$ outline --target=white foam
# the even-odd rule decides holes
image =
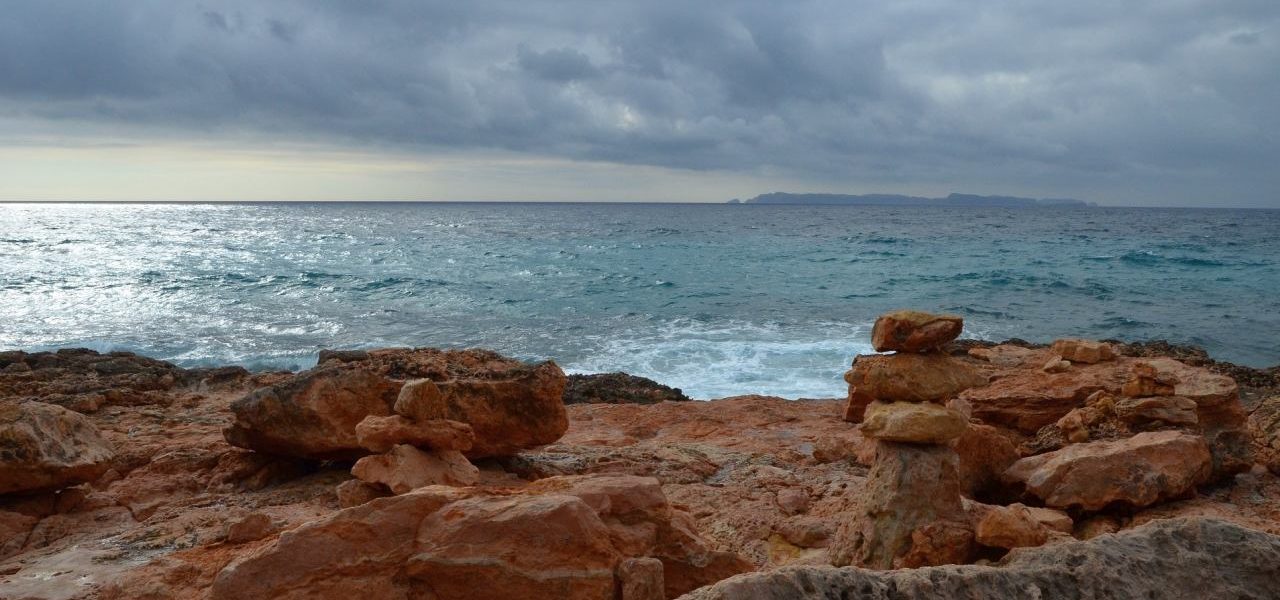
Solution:
[[[596,340],[599,348],[587,358],[564,365],[569,373],[588,373],[620,371],[653,379],[663,384],[681,388],[690,398],[705,399],[745,394],[773,395],[788,398],[824,398],[843,397],[847,392],[842,377],[854,355],[873,352],[868,341],[870,324],[819,323],[802,326],[735,322],[719,325],[710,325],[688,320],[677,320],[653,328],[633,329]]]

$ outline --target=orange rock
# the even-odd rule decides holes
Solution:
[[[958,456],[958,469],[962,493],[970,497],[985,495],[1001,485],[1001,476],[1009,466],[1020,458],[1015,445],[1009,438],[992,426],[974,423],[970,423],[958,439],[954,442],[953,447]]]
[[[1077,339],[1061,339],[1054,342],[1051,346],[1052,352],[1073,363],[1084,363],[1091,364],[1114,359],[1116,355],[1113,348],[1108,344],[1096,341]]]
[[[401,444],[384,454],[367,456],[356,462],[352,469],[352,474],[365,482],[384,485],[396,494],[404,494],[414,489],[431,485],[444,485],[465,486],[475,484],[478,480],[478,469],[459,452],[451,450],[422,451],[412,446]]]
[[[55,405],[39,402],[0,403],[0,494],[52,490],[93,480],[106,471],[115,455],[112,448],[89,419],[83,415]]]
[[[226,531],[226,542],[233,544],[239,544],[262,539],[275,531],[276,526],[268,515],[259,512],[255,512],[228,523]]]
[[[935,349],[957,338],[963,329],[963,318],[951,315],[937,315],[918,311],[902,310],[881,315],[876,321],[872,330],[872,346],[878,352],[892,351],[923,352]]]
[[[628,558],[621,561],[617,569],[617,575],[619,583],[619,600],[665,600],[664,590],[663,569],[662,561],[652,558]]]
[[[368,453],[360,444],[355,433],[356,425],[369,415],[389,415],[400,384],[365,369],[327,367],[305,372],[278,384],[258,389],[231,405],[235,420],[224,432],[227,441],[233,445],[267,453],[318,459],[352,459]]]
[[[845,373],[845,380],[851,385],[851,392],[863,397],[886,402],[894,401],[915,402],[941,402],[969,388],[985,385],[987,378],[961,360],[942,354],[918,354],[900,353],[889,355],[863,355],[855,358],[851,370]]]
[[[37,517],[9,511],[0,511],[0,562],[19,552],[25,544],[31,531],[39,521]]]
[[[1061,358],[1060,356],[1054,355],[1042,366],[1041,370],[1047,373],[1061,373],[1070,370],[1071,366],[1070,362]]]
[[[1201,436],[1175,431],[1144,432],[1127,439],[1074,444],[1053,452],[1021,459],[1012,465],[1005,474],[1006,481],[1024,486],[1027,492],[1054,508],[1078,508],[1095,511],[1114,503],[1138,507],[1181,496],[1208,480],[1212,465],[1207,445]]]
[[[1023,504],[1014,504],[1007,507],[997,507],[987,512],[977,525],[975,534],[977,543],[985,546],[1009,549],[1023,547],[1031,547],[1043,545],[1049,538],[1050,532]]]
[[[423,596],[441,600],[468,600],[474,598],[499,598],[593,600],[612,597],[615,589],[614,570],[622,557],[611,544],[608,529],[588,504],[575,496],[547,495],[524,498],[478,497],[459,500],[426,517],[421,526],[415,553],[407,563],[405,572],[413,581],[410,587],[423,589]]]
[[[1196,403],[1190,399],[1173,396],[1134,397],[1117,399],[1114,404],[1115,415],[1123,422],[1133,425],[1157,424],[1194,426],[1199,422]]]
[[[889,441],[935,444],[944,444],[957,438],[968,428],[968,423],[958,411],[933,403],[895,402],[885,403],[876,401],[868,406],[860,429],[865,437]]]
[[[474,434],[470,426],[464,423],[443,419],[423,421],[414,421],[399,415],[377,416],[371,415],[360,422],[356,428],[356,435],[359,442],[364,448],[374,452],[387,452],[397,444],[408,444],[416,447],[429,449],[467,451],[473,446]]]
[[[988,385],[967,390],[959,395],[973,405],[973,416],[987,423],[1012,428],[1027,435],[1035,434],[1039,429],[1060,419],[1071,410],[1085,405],[1087,399],[1096,392],[1103,390],[1117,392],[1128,374],[1118,365],[1118,361],[1093,365],[1081,364],[1064,373],[1046,373],[1038,369],[1018,369],[994,380]]]
[[[536,366],[506,371],[497,379],[458,379],[432,384],[428,382],[415,382],[396,402],[397,412],[416,420],[447,419],[467,424],[474,430],[474,445],[464,453],[471,459],[514,454],[520,450],[554,442],[562,436],[569,425],[562,400],[566,379],[561,369],[551,361]],[[438,388],[438,397],[430,388]]]

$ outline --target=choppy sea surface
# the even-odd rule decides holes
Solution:
[[[627,371],[679,387],[698,399],[751,392],[796,397],[836,397],[845,391],[840,376],[854,354],[869,351],[869,328],[877,313],[904,307],[961,314],[969,337],[1047,341],[1064,335],[1135,340],[1160,338],[1203,346],[1216,358],[1260,367],[1280,362],[1280,211],[1151,209],[1040,209],[694,205],[305,203],[301,204],[0,204],[0,348],[43,349],[68,346],[131,350],[189,366],[235,363],[254,368],[307,368],[320,349],[395,346],[487,347],[526,359],[554,358],[569,372]]]

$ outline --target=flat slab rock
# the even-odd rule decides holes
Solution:
[[[682,600],[811,600],[856,598],[870,600],[985,600],[991,598],[1101,599],[1106,598],[1172,598],[1259,599],[1280,597],[1280,537],[1213,519],[1190,518],[1158,521],[1120,533],[1104,535],[1082,542],[1071,542],[1014,551],[998,567],[946,566],[894,571],[873,571],[855,568],[815,567],[786,567],[774,571],[741,575],[681,596]]]

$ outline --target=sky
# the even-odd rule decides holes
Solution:
[[[774,191],[944,195],[950,192],[1077,198],[1115,205],[1280,207],[1280,2],[1273,0],[1079,0],[1069,2],[966,0],[692,2],[688,0],[509,2],[230,0],[9,0],[0,7],[0,200],[357,200],[720,201]]]

